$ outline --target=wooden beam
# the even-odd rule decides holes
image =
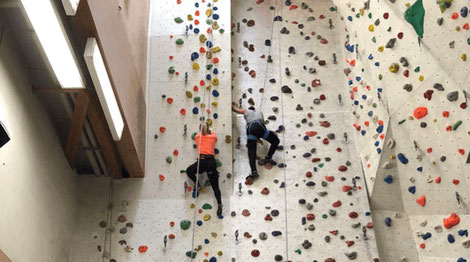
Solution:
[[[13,262],[6,256],[5,252],[4,254],[0,248],[0,262]]]
[[[94,91],[93,89],[85,88],[68,88],[64,89],[59,87],[53,88],[44,88],[40,87],[32,86],[32,89],[34,93],[41,94],[57,94],[76,93],[81,93],[91,91],[95,92]]]
[[[78,148],[81,136],[83,132],[83,128],[86,118],[88,109],[89,101],[88,95],[84,92],[79,92],[76,98],[74,110],[72,116],[71,123],[69,127],[65,148],[65,155],[68,161],[72,168],[75,168],[75,163],[76,155]]]
[[[116,146],[106,120],[105,116],[103,112],[97,96],[90,93],[88,96],[90,100],[88,111],[88,118],[91,124],[94,133],[98,142],[100,148],[105,159],[108,173],[115,178],[122,178],[122,166],[119,154],[116,148]]]

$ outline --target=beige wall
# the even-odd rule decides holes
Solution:
[[[0,151],[0,248],[12,261],[61,262],[68,261],[69,257],[71,240],[75,226],[76,208],[76,175],[69,166],[64,156],[62,147],[47,115],[37,96],[32,93],[27,76],[19,64],[15,52],[16,48],[11,41],[10,33],[6,31],[0,44],[0,118],[10,133],[11,139]]]

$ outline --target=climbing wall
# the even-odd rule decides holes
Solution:
[[[467,58],[470,49],[468,1],[388,1],[335,1],[346,25],[342,34],[345,56],[344,72],[347,76],[355,128],[362,161],[368,182],[378,246],[381,259],[387,261],[466,261],[469,257],[470,240],[467,231],[470,224],[468,217],[469,149],[469,114],[467,109],[470,68]]]
[[[252,105],[263,112],[268,123],[267,127],[278,134],[281,144],[274,157],[279,165],[269,170],[260,167],[260,178],[252,185],[244,185],[245,178],[250,172],[247,156],[245,123],[243,117],[234,115],[234,193],[231,200],[232,220],[232,233],[238,232],[239,237],[232,242],[232,256],[239,261],[350,261],[373,261],[378,258],[372,221],[360,161],[357,155],[351,128],[349,107],[344,103],[348,96],[341,64],[343,57],[339,30],[343,30],[344,26],[331,1],[248,1],[232,1],[232,80],[234,102],[246,108]],[[269,144],[258,145],[258,156],[264,158]]]

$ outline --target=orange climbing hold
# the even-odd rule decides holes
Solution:
[[[144,253],[147,252],[148,248],[148,246],[139,246],[138,250],[140,253]]]
[[[415,109],[413,114],[416,119],[420,119],[426,116],[428,112],[428,109],[425,107],[419,107]]]
[[[423,195],[417,199],[416,202],[420,205],[424,207],[426,203],[426,197]]]
[[[460,217],[455,213],[451,213],[451,214],[448,218],[444,218],[443,220],[443,224],[446,229],[449,229],[457,225],[460,221]]]

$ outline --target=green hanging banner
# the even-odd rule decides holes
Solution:
[[[414,4],[407,9],[405,13],[405,20],[411,24],[414,28],[416,32],[421,40],[423,38],[424,30],[424,21],[425,11],[422,0],[417,0]]]

